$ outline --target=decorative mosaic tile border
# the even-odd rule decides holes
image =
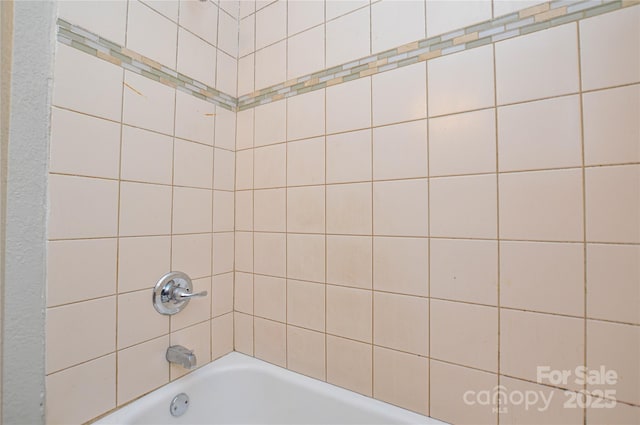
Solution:
[[[370,56],[294,79],[235,98],[139,54],[59,18],[57,39],[62,43],[184,92],[232,111],[249,109],[264,104],[387,71],[511,38],[543,30],[639,4],[640,0],[554,0],[441,35],[413,42]]]

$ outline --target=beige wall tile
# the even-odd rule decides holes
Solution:
[[[175,234],[212,232],[212,190],[181,187],[174,187],[173,192],[173,219],[172,232]]]
[[[430,307],[430,354],[432,358],[493,372],[498,372],[498,308],[462,303],[437,300],[431,300]]]
[[[287,211],[286,215],[288,232],[313,233],[325,233],[325,186],[308,186],[310,187],[287,188]]]
[[[575,22],[561,26],[496,43],[495,48],[497,96],[498,104],[503,104],[543,98],[576,92],[579,88],[577,28]]]
[[[211,350],[212,360],[215,360],[233,351],[234,351],[234,318],[233,313],[229,313],[215,318],[211,321]]]
[[[171,21],[142,3],[135,1],[128,6],[128,19],[126,45],[130,49],[173,69],[176,63],[177,24]],[[156,37],[149,37],[149,34],[156,34]]]
[[[153,287],[160,277],[169,272],[171,268],[171,239],[168,235],[158,237],[149,237],[119,238],[118,243],[118,292],[120,293]]]
[[[380,292],[376,291],[374,295],[373,318],[373,342],[377,345],[404,351],[423,356],[427,356],[429,352],[429,299]]]
[[[637,32],[638,21],[640,17],[640,8],[634,7],[628,9],[616,11],[580,21],[581,70],[583,89],[592,89],[636,82],[640,81],[640,41],[637,37],[629,36]]]
[[[368,396],[372,396],[372,345],[328,335],[326,336],[327,351],[327,382]]]
[[[214,142],[216,147],[218,147],[230,150],[235,150],[236,146],[236,128],[237,122],[236,112],[229,111],[221,107],[216,109],[215,122],[215,138]]]
[[[411,236],[428,236],[428,183],[426,179],[412,180],[377,182],[373,183],[373,234],[378,235]]]
[[[217,275],[212,278],[212,287],[210,299],[211,299],[211,317],[218,317],[233,311],[234,293],[234,272]]]
[[[256,49],[260,49],[282,39],[286,38],[287,34],[287,3],[283,1],[277,1],[262,9],[256,13]]]
[[[120,124],[53,107],[51,118],[51,139],[49,165],[49,171],[55,173],[76,174],[96,177],[113,178],[118,178],[120,161]]]
[[[287,278],[320,282],[325,282],[325,235],[287,234]]]
[[[637,307],[640,303],[640,256],[640,247],[631,245],[587,244],[587,316],[591,318],[619,321],[630,323],[640,324],[640,311]]]
[[[372,342],[372,308],[373,304],[371,291],[366,290],[328,285],[326,293],[326,332],[333,334],[370,343]]]
[[[323,135],[325,127],[325,90],[316,90],[308,93],[287,98],[287,140],[294,140]]]
[[[180,2],[179,9],[179,24],[215,46],[217,40],[217,34],[218,8],[215,4],[209,3],[202,4],[191,2]]]
[[[326,192],[327,224],[327,233],[340,234],[362,234],[369,235],[372,231],[372,188],[371,183],[358,183],[356,184],[349,184],[333,185],[327,186]]]
[[[160,315],[154,308],[150,300],[150,290],[145,290],[119,295],[117,301],[118,305],[117,316],[117,348],[122,349],[169,333],[170,327],[170,321],[169,316]]]
[[[584,244],[547,243],[529,242],[513,242],[501,241],[500,246],[500,306],[543,312],[579,316],[584,316]]]
[[[256,273],[264,274],[281,277],[286,277],[287,261],[287,243],[285,234],[269,233],[255,233],[254,238],[254,268]]]
[[[139,0],[171,20],[175,22],[179,21],[178,20],[179,8],[179,0]]]
[[[176,100],[175,135],[178,137],[212,146],[214,143],[214,135],[216,115],[225,109],[217,107],[213,104],[197,98],[191,95],[180,91],[176,91]],[[196,78],[195,74],[184,72],[191,77]],[[213,74],[209,68],[208,73]],[[199,80],[205,83],[206,80]]]
[[[254,275],[249,273],[235,272],[234,293],[234,310],[237,311],[248,314],[253,314],[254,300],[253,292],[254,288],[253,284],[254,282]]]
[[[286,228],[287,213],[287,190],[283,188],[279,189],[257,190],[253,192],[254,204],[254,230],[259,231],[284,232]]]
[[[115,350],[116,334],[116,312],[115,297],[109,297],[47,309],[46,326],[46,343],[47,347],[46,364],[46,373],[52,373],[107,354]]]
[[[234,207],[235,193],[230,191],[223,191],[213,190],[213,232],[234,232],[234,214],[235,212]]]
[[[122,145],[120,177],[124,180],[130,180],[149,183],[166,184],[172,184],[173,172],[173,162],[174,142],[172,138],[161,134],[124,125],[122,129]],[[153,157],[153,161],[148,160]]]
[[[155,131],[168,135],[173,135],[174,127],[174,116],[175,96],[176,90],[143,76],[135,74],[129,71],[125,71],[125,86],[123,90],[124,95],[123,104],[123,123],[133,126]]]
[[[246,17],[246,19],[241,19],[239,23],[239,56],[242,57],[251,53],[255,52],[255,15],[251,15]],[[245,2],[246,4],[251,3],[249,2]]]
[[[68,423],[84,423],[116,407],[116,355],[112,354],[107,356],[76,366],[46,377],[46,421],[51,424]]]
[[[226,2],[220,2],[221,8],[228,12],[230,9],[234,12],[230,14],[224,13],[219,13],[218,30],[218,45],[217,47],[233,57],[237,57],[238,53],[238,26],[237,19],[231,15],[236,15],[238,9],[236,1],[228,1]]]
[[[211,275],[212,249],[212,239],[210,234],[196,234],[192,235],[177,235],[172,237],[172,270],[177,270],[182,271],[188,275],[193,279]]]
[[[497,234],[497,188],[495,175],[482,175],[480,176],[472,176],[437,178],[431,179],[429,188],[430,192],[430,231],[432,236],[453,237],[495,238]]]
[[[236,131],[236,148],[237,150],[254,147],[254,122],[255,108],[237,112]],[[273,105],[278,102],[274,102],[270,104]]]
[[[97,2],[94,4],[82,2],[64,2],[59,5],[58,11],[59,17],[80,26],[104,37],[107,39],[124,46],[125,39],[127,12],[127,3],[123,1],[117,1],[115,2]]]
[[[429,176],[434,176],[496,172],[496,125],[495,108],[446,116],[429,120]]]
[[[250,93],[254,91],[255,71],[255,54],[251,54],[238,60],[238,77],[237,75],[238,83],[238,95],[242,95]],[[253,109],[244,111],[253,114]]]
[[[197,359],[197,364],[196,368],[202,367],[211,361],[211,339],[210,321],[207,321],[178,331],[170,334],[170,345],[181,345],[188,348],[193,351]],[[170,377],[172,381],[190,372],[190,371],[177,364],[171,364],[170,369]]]
[[[246,191],[238,191],[234,192],[235,196],[235,229],[243,231],[253,231],[253,217],[254,213],[253,208],[253,191],[248,190]],[[214,221],[215,219],[215,203],[214,205]],[[215,193],[214,198],[215,200]]]
[[[287,70],[286,65],[286,41],[284,40],[265,48],[257,51],[255,55],[255,89],[258,90],[274,85],[286,80],[286,74]]]
[[[296,372],[321,380],[325,380],[326,375],[325,344],[325,334],[304,329],[292,326],[287,326],[287,368]]]
[[[122,350],[117,353],[118,370],[117,388],[118,406],[123,404],[155,389],[169,382],[169,365],[166,359],[166,351],[170,344],[168,335]]]
[[[326,16],[326,20],[331,20],[335,18],[343,15],[349,12],[369,5],[369,0],[351,0],[349,1],[335,1],[325,2]]]
[[[370,289],[372,288],[372,237],[330,235],[328,235],[327,240],[327,282],[333,284]]]
[[[119,235],[124,236],[160,235],[171,233],[171,206],[172,194],[171,187],[157,185],[123,182],[120,186],[120,202]]]
[[[170,316],[170,329],[172,333],[179,330],[207,320],[211,318],[211,313],[212,281],[211,277],[192,279],[193,289],[193,293],[197,293],[207,291],[207,296],[200,298],[195,298],[189,302],[188,308],[186,308],[178,314]]]
[[[53,241],[47,243],[47,306],[51,307],[58,305],[111,295],[116,292],[116,273],[118,262],[117,239],[94,239],[88,240]]]
[[[187,186],[212,189],[213,183],[213,148],[203,145],[179,139],[175,139],[174,156],[174,175],[173,184],[180,186]]]
[[[256,317],[254,320],[255,344],[255,357],[277,365],[282,367],[286,367],[286,324],[263,319]]]
[[[50,203],[49,208],[48,237],[52,239],[73,238],[102,237],[116,236],[118,225],[118,183],[114,181],[79,177],[56,175],[49,175],[49,195]]]
[[[531,169],[573,167],[582,165],[582,154],[580,100],[578,96],[568,96],[498,108],[498,162],[500,171],[531,170]]]
[[[640,162],[640,126],[636,120],[640,113],[640,85],[583,93],[583,113],[585,164],[590,165],[596,165],[631,162]]]
[[[233,271],[234,265],[234,232],[225,232],[223,233],[214,233],[212,236],[213,274],[227,273]]]
[[[586,237],[588,241],[619,242],[625,242],[636,243],[640,242],[640,192],[640,165],[588,168],[585,172],[586,204]]]
[[[446,2],[426,2],[426,11],[427,37],[431,37],[471,25],[471,24],[491,19],[492,15],[491,1],[469,1],[464,3],[463,9],[454,3]]]
[[[287,41],[287,79],[291,79],[324,69],[325,33],[324,26],[319,26],[291,37]]]
[[[364,181],[371,180],[372,172],[372,135],[371,130],[363,130],[330,136],[326,137],[326,179],[327,183],[338,183]]]
[[[372,112],[374,125],[381,125],[423,118],[427,117],[426,70],[426,64],[423,62],[400,68],[389,72],[381,73],[372,76],[372,99],[373,105]],[[401,10],[406,5],[412,6],[420,3],[415,2],[397,3],[397,5],[392,2],[388,3],[383,2],[376,6],[387,9],[390,4],[393,9]],[[399,28],[407,28],[408,23],[404,24]],[[393,13],[387,16],[392,17]]]
[[[427,177],[427,120],[418,121],[376,128],[373,131],[373,180],[381,180],[420,177]]]
[[[326,28],[326,66],[330,67],[369,55],[371,51],[370,44],[370,12],[369,8],[364,8],[354,12],[340,17],[327,23]],[[327,9],[331,6],[327,4]]]
[[[310,139],[287,143],[287,185],[291,186],[321,184],[325,182],[325,141],[324,137]]]
[[[499,188],[500,237],[510,239],[523,239],[569,241],[583,241],[582,184],[582,174],[580,170],[557,170],[550,171],[504,174],[499,175]]]
[[[424,415],[428,414],[429,376],[429,360],[426,358],[375,346],[373,357],[373,371],[374,375],[373,396],[378,399]]]
[[[246,354],[253,356],[254,354],[254,327],[253,323],[254,321],[253,316],[241,313],[234,312],[234,350]]]
[[[254,174],[254,184],[256,189],[278,187],[284,187],[286,184],[286,144],[281,144],[255,149],[254,153],[255,157]]]
[[[371,83],[370,78],[361,78],[349,82],[332,86],[326,89],[326,122],[327,133],[333,133],[371,127]],[[331,26],[331,22],[327,26],[327,32]],[[330,66],[328,58],[327,65]]]
[[[254,257],[253,252],[253,232],[235,232],[235,250],[234,254],[235,258],[235,263],[234,268],[241,271],[252,272],[253,270]]]
[[[255,108],[255,147],[282,142],[286,140],[287,101],[283,100],[259,106]]]
[[[554,370],[573,370],[578,366],[582,365],[584,353],[584,323],[582,319],[513,310],[502,309],[500,319],[500,369],[503,374],[538,382],[537,368],[547,366]],[[573,380],[568,380],[567,385],[560,385],[564,388],[581,389]],[[541,384],[549,384],[548,379],[541,379]]]
[[[286,296],[287,310],[287,323],[293,325],[320,331],[325,331],[325,285],[316,283],[299,281],[288,279],[286,288],[287,292]]]
[[[407,238],[375,237],[373,248],[373,288],[377,290],[421,296],[427,296],[429,282],[428,271],[429,257],[428,240],[424,238]]]
[[[497,241],[467,240],[456,239],[431,239],[430,246],[430,293],[431,297],[493,305],[497,305],[498,289],[498,246]]]
[[[238,64],[237,59],[226,53],[221,50],[217,50],[216,77],[216,88],[221,91],[235,97],[237,94]]]
[[[234,174],[238,179],[242,179],[242,185],[248,185],[248,188],[252,188],[253,168],[253,163],[246,164],[246,158],[238,158],[238,167],[247,166],[252,168],[241,170],[242,174],[241,175],[240,170],[236,176],[236,153],[222,149],[214,148],[214,181],[213,188],[221,190],[234,190],[235,186]],[[249,158],[251,162],[254,158],[250,156]]]
[[[305,2],[292,2],[287,4],[288,20],[288,35],[291,35],[315,26],[324,22],[325,17],[324,12],[324,1],[320,0],[313,0]]]
[[[588,423],[596,425],[620,425],[631,424],[640,422],[640,407],[621,403],[616,403],[615,407],[611,408],[600,408],[601,405],[610,402],[602,401],[602,404],[598,403],[600,407],[595,407],[587,408],[586,413]]]
[[[285,322],[287,318],[286,304],[287,292],[287,284],[285,278],[276,278],[267,276],[255,275],[254,280],[254,314],[261,317],[282,322]]]
[[[494,17],[498,17],[504,15],[517,11],[528,8],[540,3],[544,2],[540,0],[499,0],[493,0]]]
[[[372,52],[377,52],[388,49],[417,40],[425,38],[425,5],[421,2],[397,2],[384,0],[371,6],[371,22]]]

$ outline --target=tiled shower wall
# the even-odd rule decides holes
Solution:
[[[637,423],[640,419],[640,310],[640,127],[640,49],[638,37],[640,5],[609,13],[346,82],[241,111],[237,113],[235,276],[235,349],[316,378],[453,423]],[[304,75],[531,6],[538,2],[393,2],[241,2],[238,90],[240,96]],[[619,373],[617,386],[537,383],[536,366],[570,370],[583,365],[594,369],[602,365]],[[534,390],[553,395],[547,411],[506,403],[496,406],[463,403],[465,391],[494,391],[499,384],[511,392]],[[572,393],[615,388],[618,402],[614,409],[563,407]]]
[[[233,288],[235,113],[96,57],[96,52],[58,43],[55,64],[50,173],[46,347],[47,423],[83,423],[179,377],[184,369],[168,365],[163,355],[170,344],[180,344],[195,350],[200,366],[233,350]],[[59,2],[59,17],[147,58],[234,96],[236,83],[238,4],[233,2],[165,1]],[[170,317],[158,314],[151,305],[151,288],[160,277],[171,270],[182,270],[194,279],[195,291],[209,290],[208,298],[193,300],[182,314]]]

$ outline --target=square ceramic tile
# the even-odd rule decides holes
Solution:
[[[287,143],[287,185],[292,186],[322,184],[325,182],[325,141],[324,137],[310,139],[292,142]]]
[[[104,239],[53,241],[47,243],[47,307],[112,295],[116,292],[116,272],[118,264],[118,247],[116,238]],[[73,273],[69,273],[69,263],[73,263]],[[89,281],[92,285],[86,285]]]
[[[316,90],[311,92],[291,97],[286,100],[287,104],[287,140],[294,140],[323,135],[325,130],[325,90]]]
[[[492,19],[492,8],[491,1],[482,0],[480,1],[446,2],[444,1],[428,1],[426,4],[426,17],[427,37],[432,37],[465,27],[480,22]]]
[[[324,69],[325,33],[324,26],[319,26],[290,37],[287,41],[287,79],[295,78]]]
[[[256,189],[264,188],[283,187],[286,185],[286,144],[275,145],[254,149],[254,183]]]
[[[320,282],[325,282],[325,235],[287,234],[287,278]]]
[[[222,273],[227,273],[233,271],[234,267],[234,232],[224,232],[222,233],[214,233],[212,236],[213,274],[218,275]]]
[[[546,30],[537,32],[496,43],[495,50],[497,97],[498,104],[503,104],[543,98],[577,92],[579,88],[577,28],[575,22]]]
[[[425,6],[423,2],[411,1],[403,1],[383,0],[383,1],[373,4],[371,8],[371,21],[372,51],[377,52],[393,48],[414,41],[425,38]]]
[[[640,400],[640,388],[638,384],[638,376],[640,376],[640,365],[638,361],[640,357],[640,327],[631,325],[611,323],[587,320],[587,368],[591,370],[598,370],[605,364],[605,370],[615,371],[618,379],[611,379],[610,382],[587,383],[587,390],[597,395],[598,391],[614,390],[616,395],[607,397],[616,399],[623,402],[638,404]]]
[[[254,256],[253,255],[253,232],[241,232],[235,231],[235,237],[234,252],[235,260],[234,269],[242,271],[251,272],[253,271]]]
[[[253,178],[254,180],[254,152],[251,148],[251,150],[240,151],[236,153],[235,186],[235,190],[253,189],[254,185]],[[215,166],[214,164],[214,175],[215,173]],[[214,183],[214,188],[215,187],[215,180]]]
[[[215,87],[222,92],[228,94],[233,97],[237,97],[238,67],[238,62],[236,58],[220,50],[217,51],[216,74],[216,82]]]
[[[287,293],[287,284],[285,279],[258,275],[254,275],[254,315],[261,317],[282,322],[286,322],[287,312],[287,307],[286,303]]]
[[[495,238],[497,234],[497,194],[496,175],[488,175],[438,178],[431,179],[429,188],[430,192],[430,230],[432,236],[448,237],[477,238]]]
[[[499,189],[500,237],[508,239],[518,239],[568,241],[583,241],[582,184],[582,172],[578,170],[558,170],[507,174],[499,175]]]
[[[327,282],[339,285],[370,289],[372,288],[372,238],[367,236],[351,236],[327,235]]]
[[[237,20],[239,18],[240,0],[224,0],[218,2],[221,9],[225,11],[228,15]]]
[[[312,331],[292,326],[287,326],[287,368],[293,371],[324,381],[326,376],[325,335],[322,333]]]
[[[446,116],[429,120],[429,174],[433,176],[496,172],[496,119],[495,108],[477,111]]]
[[[233,313],[229,313],[222,316],[215,318],[211,321],[211,354],[212,360],[215,360],[233,351],[234,351],[234,324]]]
[[[234,231],[234,192],[214,190],[213,195],[213,232],[230,232]]]
[[[212,2],[201,3],[186,1],[181,1],[179,7],[179,22],[181,26],[189,30],[213,45],[217,44],[217,39],[218,7]]]
[[[640,303],[640,288],[637,283],[640,282],[640,247],[632,245],[587,244],[587,317],[640,324],[640,311],[637,307]]]
[[[269,233],[255,233],[254,238],[254,266],[255,272],[268,275],[282,277],[286,276],[287,258],[287,243],[285,234]]]
[[[429,241],[425,238],[406,238],[374,237],[373,248],[373,289],[378,290],[420,296],[428,296],[429,278],[428,274],[429,264]]]
[[[500,305],[506,307],[576,316],[584,316],[584,246],[580,244],[526,242],[513,242],[501,241],[500,246]]]
[[[604,401],[601,399],[597,399],[603,403],[601,405],[599,402],[598,407],[594,406],[586,409],[587,423],[601,425],[620,425],[631,424],[640,422],[640,407],[621,403],[616,403],[615,407],[609,408],[601,408],[606,403],[611,406],[611,401]]]
[[[282,101],[272,102],[255,108],[255,147],[262,146],[285,141],[286,137],[287,113],[287,101],[281,100]],[[254,146],[245,144],[242,146]]]
[[[214,132],[216,116],[216,112],[220,112],[224,108],[216,108],[213,104],[197,98],[194,96],[176,90],[176,100],[175,135],[180,138],[210,145],[214,145]]]
[[[351,61],[371,54],[370,41],[370,12],[369,8],[363,8],[356,11],[340,17],[326,23],[326,66],[330,67]]]
[[[378,182],[373,183],[373,231],[375,235],[402,236],[428,236],[428,183],[426,179],[419,179],[415,180],[409,180]]]
[[[236,147],[236,113],[222,108],[217,108],[215,118],[215,146],[221,148],[234,151]]]
[[[430,295],[436,298],[492,305],[497,305],[498,289],[498,245],[496,241],[470,240],[458,239],[431,239],[430,248]]]
[[[544,2],[540,0],[493,0],[493,7],[494,11],[493,16],[497,17],[534,6],[540,3]]]
[[[176,45],[178,25],[141,2],[137,1],[132,1],[128,8],[128,18],[126,43],[126,47],[138,53],[148,57],[172,69],[175,69],[176,57]],[[154,37],[149,37],[149,34],[154,34]]]
[[[256,7],[256,2],[252,0],[240,0],[240,4],[239,9],[240,18],[244,18],[254,13],[255,13]]]
[[[326,344],[327,358],[327,382],[368,396],[372,396],[372,345],[332,336],[327,334]]]
[[[288,35],[295,34],[317,25],[323,23],[325,18],[324,1],[320,0],[312,0],[303,2],[294,1],[287,4],[288,20]]]
[[[169,382],[169,365],[166,360],[166,351],[169,344],[169,338],[168,335],[150,341],[118,352],[117,355],[118,359],[117,384],[118,405],[121,405],[153,390]]]
[[[211,316],[215,318],[224,315],[233,311],[234,291],[234,272],[214,276],[212,281],[211,302]]]
[[[494,106],[494,62],[492,46],[485,46],[440,58],[429,61],[427,65],[428,73],[428,90],[429,94],[428,105],[429,116],[435,116],[484,108]]]
[[[373,180],[382,180],[419,177],[427,177],[427,120],[421,120],[407,123],[381,127],[373,129]]]
[[[235,230],[248,231],[253,231],[253,191],[249,190],[245,191],[239,191],[235,192]],[[214,221],[215,219],[215,209],[214,211]]]
[[[120,178],[124,180],[130,180],[149,183],[172,184],[173,174],[173,163],[174,141],[171,137],[125,125],[122,129],[121,163]],[[153,161],[148,160],[151,156]]]
[[[283,39],[287,37],[287,2],[283,1],[276,1],[256,13],[256,49],[260,49]]]
[[[154,308],[150,300],[150,293],[149,288],[145,290],[119,295],[117,301],[117,346],[119,350],[169,333],[170,327],[170,321],[169,316],[160,315]],[[114,310],[114,321],[116,319]]]
[[[180,27],[178,35],[177,71],[211,87],[216,87],[216,75],[217,52],[215,47],[189,32]]]
[[[175,187],[173,191],[173,218],[172,233],[176,234],[191,233],[203,233],[212,231],[212,191],[207,189],[200,189],[181,187]]]
[[[280,83],[286,80],[286,71],[287,73],[286,58],[287,53],[286,46],[286,40],[282,41],[265,48],[257,51],[255,55],[255,89],[258,90]]]
[[[429,353],[429,299],[395,294],[374,291],[373,318],[373,340],[374,344],[426,357]]]
[[[207,321],[170,334],[170,345],[182,345],[191,349],[197,357],[198,362],[197,367],[203,366],[211,361],[211,339],[210,321]],[[173,364],[170,367],[170,377],[172,381],[190,372],[179,365]]]
[[[242,57],[254,52],[255,50],[255,15],[251,15],[243,19],[239,23],[239,56]]]
[[[552,370],[572,370],[583,364],[584,354],[584,323],[583,319],[514,310],[502,309],[500,315],[500,367],[501,373],[511,376],[545,384],[552,383],[542,373],[538,373],[538,367],[548,367]],[[569,379],[566,384],[560,384],[560,388],[581,389],[583,385],[579,385],[573,380]]]
[[[327,183],[339,183],[363,181],[367,181],[371,180],[372,172],[372,162],[371,158],[372,152],[372,135],[371,130],[363,130],[328,136],[326,139],[326,179]]]
[[[189,275],[192,279],[211,275],[212,251],[212,239],[210,234],[195,234],[193,235],[177,235],[172,237],[172,269],[182,271]]]
[[[373,303],[371,291],[359,289],[328,285],[326,292],[326,332],[331,334],[371,343],[372,341],[372,313]]]
[[[586,236],[588,241],[619,242],[640,243],[640,184],[640,165],[631,165],[627,166],[587,168],[585,176],[586,200]]]
[[[568,96],[498,108],[497,120],[498,124],[498,162],[500,171],[527,170],[545,168],[573,167],[582,165],[582,143],[580,105],[580,100],[578,96]],[[535,116],[535,120],[530,119]]]
[[[258,231],[279,232],[284,232],[286,228],[287,193],[285,189],[271,189],[267,190],[258,190],[254,191],[254,230]]]
[[[186,186],[211,189],[213,184],[213,162],[214,148],[180,139],[175,139],[174,152],[174,173],[173,184],[179,186]]]
[[[52,104],[85,113],[113,120],[120,121],[122,102],[122,92],[123,70],[119,67],[66,45],[58,44],[54,70],[54,83]],[[100,99],[100,102],[95,102],[95,99]]]
[[[218,43],[217,47],[233,57],[237,57],[238,53],[238,21],[233,17],[226,13],[219,13],[218,30]],[[235,2],[225,2],[231,4]]]
[[[47,406],[46,413],[46,422],[51,423],[83,423],[91,420],[116,407],[116,354],[112,354],[45,377],[47,390],[46,397]]]
[[[124,46],[125,40],[127,9],[127,2],[123,1],[114,1],[112,2],[94,2],[90,3],[82,2],[61,2],[58,8],[58,14],[60,18],[100,35],[109,40]]]
[[[374,348],[373,361],[374,386],[373,394],[376,399],[382,400],[424,415],[428,413],[429,365],[429,359],[375,346]]]
[[[365,6],[369,6],[370,0],[347,0],[345,1],[329,1],[325,2],[326,20],[331,20],[335,18],[346,14],[354,10],[361,8]]]
[[[46,370],[48,374],[88,361],[115,351],[116,333],[116,307],[115,296],[46,309],[46,341],[47,345]]]
[[[118,239],[118,292],[122,293],[146,288],[151,289],[161,277],[171,269],[171,240],[169,236],[159,236],[157,237],[144,237],[122,238]]]
[[[49,172],[90,176],[94,177],[119,178],[120,152],[120,124],[53,107],[51,111],[51,138],[49,164]]]
[[[221,190],[234,190],[235,186],[235,177],[236,172],[235,168],[236,164],[236,156],[234,152],[229,151],[222,149],[214,148],[214,170],[213,168],[214,177],[213,188]],[[243,169],[238,171],[240,178],[244,179],[249,177],[242,173],[252,173],[252,169]],[[239,160],[238,163],[238,167],[244,167],[245,163]],[[250,189],[253,186],[249,186]]]
[[[287,292],[286,296],[287,310],[287,323],[297,326],[320,331],[325,331],[325,285],[317,283],[307,282],[292,280],[287,280]]]
[[[431,300],[430,307],[430,357],[436,359],[497,373],[498,363],[498,308],[447,301]]]
[[[354,184],[329,185],[326,190],[327,226],[327,233],[338,234],[358,234],[369,235],[372,231],[372,187],[371,183],[358,183]]]
[[[236,117],[237,117],[236,124],[236,150],[239,150],[254,147],[254,118],[255,108],[237,112]]]
[[[373,125],[381,125],[423,118],[427,116],[426,73],[426,64],[422,62],[372,76],[373,120]],[[391,5],[396,7],[394,2],[387,3],[383,2],[375,6]],[[401,4],[420,4],[417,2],[397,2]]]
[[[238,83],[237,94],[240,96],[253,92],[255,87],[255,54],[251,54],[239,59],[238,65],[237,85]],[[243,111],[244,112],[253,114],[253,109]]]
[[[583,112],[585,164],[590,165],[595,165],[634,162],[640,162],[640,126],[636,119],[640,114],[640,84],[583,94]]]
[[[174,117],[175,95],[176,90],[145,77],[126,71],[125,74],[125,81],[123,105],[123,123],[142,128],[159,132],[168,135],[173,135],[174,127]]]
[[[640,7],[631,8],[617,11],[583,20],[580,23],[581,70],[583,89],[591,89],[638,82],[640,78],[640,40],[632,35],[637,32],[637,26],[640,19]]]
[[[118,228],[118,182],[107,180],[57,175],[49,175],[49,197],[48,236],[51,239],[101,237],[117,236]]]
[[[234,313],[234,349],[239,352],[253,356],[254,351],[253,334],[253,316],[240,313]]]
[[[164,16],[175,22],[179,21],[178,20],[179,12],[179,0],[139,0],[141,1]]]
[[[194,279],[192,280],[193,288],[193,293],[207,292],[207,296],[192,300],[195,302],[189,304],[190,309],[186,309],[181,312],[183,314],[177,314],[170,317],[170,330],[173,332],[205,321],[211,319],[211,277],[205,277],[207,278]]]
[[[326,89],[326,107],[327,133],[333,133],[371,127],[371,82],[370,78],[361,78],[349,82],[335,85]]]
[[[325,186],[309,186],[310,187],[287,188],[287,210],[286,214],[287,222],[287,231],[301,233],[325,233]]]
[[[254,283],[254,274],[235,272],[234,293],[234,310],[237,311],[248,314],[253,314],[253,303],[254,299],[253,295]]]
[[[286,366],[286,324],[263,319],[255,317],[254,322],[254,333],[255,355],[256,358],[275,364],[282,367]]]

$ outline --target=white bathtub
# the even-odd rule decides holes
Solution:
[[[242,354],[233,352],[212,363],[141,398],[96,422],[98,424],[151,424],[155,425],[170,424],[356,424],[440,424],[444,423],[287,370]],[[190,398],[188,410],[181,417],[173,417],[170,413],[170,403],[178,393],[186,393]]]

